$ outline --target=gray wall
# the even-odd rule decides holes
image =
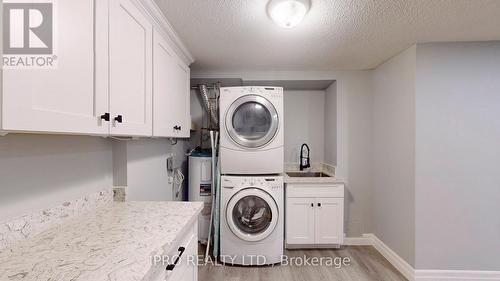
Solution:
[[[415,80],[416,48],[412,47],[378,67],[373,73],[373,159],[372,166],[373,171],[372,232],[394,251],[411,265],[415,264],[414,257],[414,230],[415,220],[414,211],[415,173]]]
[[[110,141],[99,137],[34,135],[11,134],[0,138],[0,221],[10,218],[28,214],[41,209],[58,205],[67,200],[75,199],[104,189],[112,187],[112,149]]]
[[[341,72],[336,78],[338,111],[336,116],[337,130],[337,176],[346,180],[345,201],[345,231],[348,237],[357,237],[370,232],[371,178],[371,134],[372,104],[371,75],[370,71]]]
[[[284,107],[285,115],[284,121],[285,153],[285,162],[292,163],[299,163],[300,148],[303,143],[307,143],[311,151],[311,162],[324,162],[325,138],[324,136],[325,132],[324,128],[325,116],[324,108],[325,98],[325,91],[290,91],[284,90]]]
[[[174,155],[174,169],[180,168],[185,177],[183,188],[187,185],[188,174],[187,167],[187,157],[185,154],[188,149],[188,140],[178,140],[177,145],[172,145],[168,139],[158,138],[159,139],[118,140],[113,140],[113,167],[114,175],[113,182],[115,186],[126,186],[127,200],[134,201],[159,201],[182,200],[182,191],[177,198],[173,192],[173,185],[167,180],[173,174],[167,171],[166,160],[170,155]]]
[[[500,42],[423,44],[417,46],[416,152],[416,269],[469,270],[500,270],[500,90]]]
[[[500,42],[483,42],[479,43],[444,43],[422,44],[412,47],[377,68],[373,73],[373,170],[372,231],[395,252],[417,269],[456,270],[500,270],[500,246],[500,169],[498,163],[500,154]]]
[[[139,201],[157,201],[182,200],[182,191],[177,198],[173,192],[173,185],[167,181],[169,174],[166,168],[166,159],[171,154],[175,156],[174,168],[180,168],[185,177],[183,186],[187,186],[188,177],[187,176],[187,157],[184,155],[187,149],[185,141],[179,140],[176,145],[171,145],[170,141],[166,139],[143,139],[135,141],[129,141],[127,145],[128,172],[127,177],[127,195],[128,200]]]
[[[165,161],[168,154],[172,153],[176,155],[175,167],[182,167],[187,182],[186,159],[185,152],[188,146],[186,141],[180,141],[173,147],[167,139],[144,139],[132,141],[115,141],[99,137],[20,134],[10,134],[0,138],[0,221],[20,216],[58,205],[68,200],[76,199],[89,194],[118,185],[128,185],[127,192],[130,200],[165,200],[180,199],[172,197],[172,185],[168,184]],[[113,165],[113,160],[120,161],[129,161],[126,166]],[[118,143],[121,149],[116,150],[113,143]]]
[[[337,83],[333,82],[325,91],[325,99],[324,106],[325,122],[324,126],[325,148],[324,162],[331,165],[336,165],[337,161],[337,101]]]

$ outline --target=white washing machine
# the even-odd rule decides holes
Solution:
[[[221,174],[276,174],[284,172],[284,129],[283,88],[277,87],[226,87],[220,89],[220,142]]]
[[[221,185],[220,240],[220,258],[223,263],[241,265],[263,265],[280,263],[284,252],[284,196],[283,177],[279,176],[222,176]]]

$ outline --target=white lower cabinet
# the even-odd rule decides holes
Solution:
[[[292,244],[314,244],[315,240],[315,219],[314,198],[287,198],[286,207],[286,216],[287,220],[286,227],[286,234],[287,243]]]
[[[194,221],[187,231],[179,235],[179,236],[173,244],[175,245],[172,251],[166,254],[168,258],[168,264],[157,265],[153,271],[155,272],[152,277],[145,277],[145,280],[158,281],[198,281],[198,269],[197,265],[198,257],[198,234],[197,221]],[[177,262],[174,261],[178,258]]]
[[[344,214],[344,186],[340,184],[331,185],[319,184],[286,184],[286,208],[285,212],[286,222],[286,229],[285,238],[287,248],[296,248],[316,246],[321,247],[327,247],[343,244],[344,228],[343,230]]]
[[[198,246],[197,236],[193,235],[191,240],[185,246],[181,246],[185,249],[178,264],[171,270],[167,271],[166,278],[167,281],[197,281],[197,267],[195,263],[197,259],[193,259],[197,253],[197,244]]]
[[[343,198],[316,198],[315,219],[315,244],[343,244],[343,222],[344,218],[343,213]]]

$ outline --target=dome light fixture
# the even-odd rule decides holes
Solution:
[[[310,0],[270,0],[267,7],[268,13],[271,19],[278,25],[285,28],[291,28],[295,26],[301,22],[309,10],[310,8]]]

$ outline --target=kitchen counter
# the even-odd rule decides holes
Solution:
[[[85,214],[76,217],[24,241],[18,243],[0,252],[0,280],[55,280],[59,281],[72,280],[88,281],[113,280],[121,281],[142,280],[152,268],[151,256],[165,254],[172,251],[173,243],[181,233],[196,221],[197,217],[203,206],[203,202],[115,202],[101,207]]]
[[[345,182],[344,180],[336,177],[335,174],[335,167],[333,166],[322,163],[313,163],[310,168],[305,169],[302,171],[300,171],[298,164],[286,164],[285,167],[286,172],[283,175],[285,184],[292,183],[323,183],[340,184],[344,184]],[[290,177],[287,173],[291,172],[296,173],[309,173],[313,172],[322,173],[328,175],[328,177]]]

